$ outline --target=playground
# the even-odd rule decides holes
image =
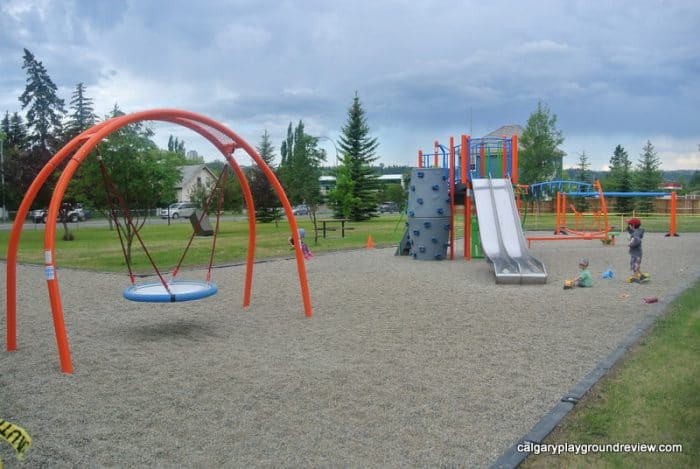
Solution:
[[[464,260],[457,241],[454,261],[422,262],[394,254],[395,248],[367,249],[317,254],[306,266],[314,315],[305,316],[295,259],[285,258],[256,263],[250,307],[242,308],[245,265],[218,268],[213,272],[219,293],[203,300],[179,303],[141,303],[124,300],[120,291],[128,285],[128,276],[60,268],[61,295],[74,366],[73,375],[60,372],[43,266],[19,265],[17,300],[18,351],[0,353],[0,416],[25,428],[34,439],[25,464],[32,466],[169,466],[192,467],[241,466],[453,466],[484,467],[493,463],[650,316],[659,314],[668,298],[698,277],[698,232],[669,238],[662,233],[647,233],[644,239],[644,270],[652,272],[652,281],[643,285],[627,283],[629,258],[625,241],[606,246],[599,241],[537,242],[530,251],[547,266],[548,283],[537,285],[495,284],[493,268],[484,259]],[[579,257],[589,258],[594,288],[562,291],[562,281],[576,272]],[[9,468],[16,464],[10,446],[0,444],[0,456]],[[656,296],[660,303],[644,304],[642,297]],[[607,268],[616,272],[613,279],[600,278]],[[205,272],[185,272],[200,279]]]

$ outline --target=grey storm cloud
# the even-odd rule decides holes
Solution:
[[[700,137],[698,110],[700,103],[700,50],[695,33],[700,25],[700,5],[695,1],[533,1],[347,1],[169,1],[5,0],[0,6],[0,111],[19,111],[17,99],[23,88],[22,48],[29,48],[42,63],[67,98],[77,82],[83,82],[100,107],[98,114],[106,114],[116,102],[127,112],[153,107],[173,107],[193,110],[227,122],[242,123],[258,136],[269,126],[272,137],[285,134],[287,122],[302,119],[318,133],[338,135],[355,91],[359,93],[372,128],[378,131],[385,158],[397,160],[411,148],[426,147],[426,141],[409,142],[395,135],[431,135],[444,139],[446,132],[488,132],[504,124],[524,124],[540,100],[556,114],[570,155],[585,149],[588,136],[595,136],[601,147],[586,150],[598,167],[606,162],[616,144],[639,145],[655,137],[668,143],[668,165],[675,165],[671,158],[700,164],[697,148]],[[405,147],[392,147],[398,139]],[[381,134],[391,128],[393,135]]]

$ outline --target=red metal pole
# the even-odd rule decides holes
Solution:
[[[419,150],[418,153],[418,163],[417,167],[420,168],[424,167],[423,166],[423,154],[422,150]]]
[[[437,168],[439,167],[438,152],[438,147],[439,143],[438,140],[435,140],[434,145],[434,167]]]

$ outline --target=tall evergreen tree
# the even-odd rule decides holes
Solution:
[[[33,54],[25,48],[24,53],[24,63],[22,68],[26,70],[27,77],[25,90],[19,98],[23,110],[28,108],[26,116],[28,128],[30,129],[30,141],[33,147],[37,147],[52,155],[60,141],[62,130],[62,119],[65,114],[64,101],[57,96],[57,88],[49,76],[42,63],[36,60]]]
[[[590,165],[588,157],[584,149],[579,155],[579,160],[577,170],[577,180],[583,182],[589,182],[589,171]],[[582,197],[576,197],[574,201],[575,206],[578,211],[582,211],[587,210],[588,206],[586,198]]]
[[[589,171],[590,165],[588,157],[584,149],[579,155],[578,169],[577,174],[577,180],[584,182],[589,182]]]
[[[26,150],[28,147],[28,138],[27,129],[21,116],[16,112],[10,117],[9,112],[6,112],[1,124],[2,131],[6,134],[7,138],[5,143],[5,147],[14,147],[20,150]]]
[[[649,192],[658,191],[659,186],[663,180],[661,169],[660,171],[661,162],[651,141],[647,141],[640,156],[635,173],[635,186],[638,191]],[[643,197],[638,200],[637,208],[643,212],[652,212],[654,207],[652,198],[647,197]]]
[[[519,181],[524,184],[529,184],[546,181],[552,178],[556,171],[557,166],[561,164],[564,153],[558,148],[564,141],[561,131],[556,128],[557,118],[555,114],[551,114],[548,106],[538,102],[537,108],[530,116],[522,135],[519,140],[520,151],[519,162]]]
[[[70,107],[70,111],[66,125],[66,136],[65,140],[68,141],[83,131],[93,126],[97,122],[98,118],[94,111],[92,99],[86,96],[86,89],[83,82],[79,82],[76,86],[69,103]]]
[[[255,165],[248,174],[250,181],[250,188],[255,202],[256,218],[262,222],[278,221],[280,217],[280,209],[281,205],[277,196],[266,176],[263,171],[259,166]],[[259,144],[256,148],[259,154],[268,166],[272,169],[275,157],[273,145],[269,134],[266,129],[262,136]]]
[[[305,203],[309,209],[309,216],[315,228],[317,228],[316,216],[319,206],[323,200],[320,188],[321,164],[326,158],[325,151],[318,148],[318,138],[305,133],[303,122],[300,120],[296,128],[292,132],[292,124],[288,128],[287,138],[282,142],[280,149],[282,162],[277,170],[288,197],[294,204]],[[317,240],[317,234],[314,239]]]
[[[20,115],[16,112],[11,115],[7,111],[0,123],[0,132],[4,132],[5,140],[3,143],[5,188],[5,199],[7,207],[18,207],[26,190],[36,175],[27,169],[34,166],[26,163],[29,157],[28,151],[28,141],[26,128]]]
[[[331,191],[330,197],[336,216],[346,216],[355,221],[366,220],[376,215],[376,211],[378,203],[378,177],[375,171],[371,166],[378,158],[375,153],[379,144],[376,138],[370,137],[370,130],[357,91],[347,114],[347,123],[341,130],[341,135],[338,145],[343,156],[341,166],[338,170],[340,176],[349,180],[353,184],[342,184]]]
[[[627,152],[621,145],[617,145],[611,158],[609,168],[610,172],[608,177],[609,185],[608,189],[612,191],[625,192],[631,192],[633,187],[631,168],[632,164],[630,160]],[[618,197],[616,206],[619,213],[628,213],[632,211],[633,205],[632,199],[625,197]]]

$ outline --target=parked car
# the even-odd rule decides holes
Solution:
[[[308,206],[303,204],[293,207],[292,213],[296,216],[301,215],[308,215],[309,211]]]
[[[397,203],[389,201],[390,202],[385,202],[380,205],[379,208],[379,212],[382,213],[390,213],[397,212],[399,211],[399,207]]]
[[[58,222],[63,222],[65,220],[69,222],[85,221],[89,217],[90,212],[83,209],[82,205],[79,203],[75,204],[65,203],[59,212],[58,217]],[[30,219],[35,223],[46,223],[47,217],[47,209],[38,209],[30,211]]]
[[[187,217],[191,216],[198,207],[196,203],[186,202],[172,203],[168,208],[164,208],[160,210],[160,217],[166,219],[168,218],[177,219],[181,217]]]

